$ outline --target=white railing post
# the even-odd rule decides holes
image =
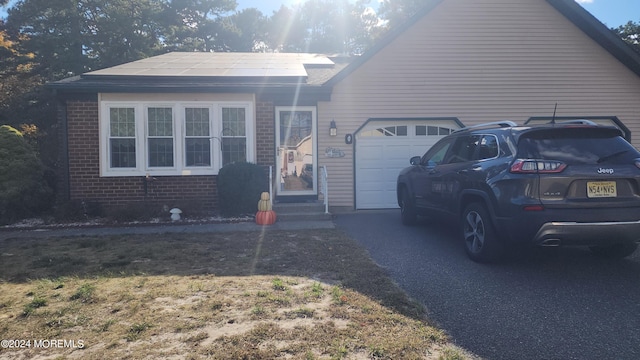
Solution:
[[[273,166],[269,166],[269,188],[270,202],[273,207]]]
[[[321,169],[321,186],[324,199],[325,210],[325,214],[329,214],[328,205],[328,176],[326,166],[322,166]]]

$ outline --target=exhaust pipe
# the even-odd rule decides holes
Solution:
[[[546,247],[557,247],[561,245],[561,240],[559,239],[545,239],[541,244],[541,246]]]

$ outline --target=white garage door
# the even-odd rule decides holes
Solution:
[[[355,156],[356,178],[356,209],[374,209],[397,208],[396,191],[396,182],[398,174],[403,168],[410,166],[409,159],[413,156],[421,156],[440,139],[459,127],[454,120],[440,120],[404,121],[393,120],[389,121],[371,121],[356,134],[356,152]]]

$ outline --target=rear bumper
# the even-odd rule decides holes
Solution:
[[[602,246],[620,243],[627,243],[640,242],[640,221],[629,221],[625,222],[598,222],[588,223],[566,222],[549,222],[542,225],[533,239],[533,244],[543,246]]]

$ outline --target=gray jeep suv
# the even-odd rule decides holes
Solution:
[[[496,122],[460,129],[440,140],[421,157],[417,156],[410,159],[411,166],[401,171],[397,180],[397,197],[403,223],[407,225],[415,224],[418,216],[445,214],[459,221],[467,255],[474,261],[487,262],[501,258],[507,245],[570,246],[588,246],[594,253],[608,257],[626,257],[635,251],[640,240],[640,152],[624,139],[620,130],[614,127],[602,126],[586,120],[579,120],[534,126],[518,126],[512,122]]]

